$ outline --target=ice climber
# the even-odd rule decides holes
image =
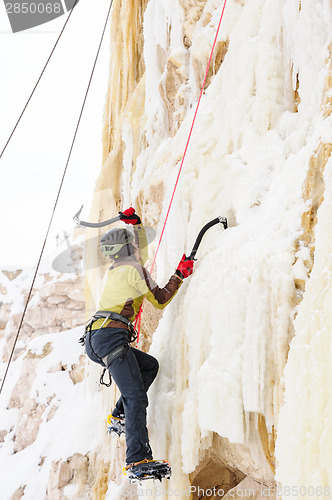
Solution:
[[[156,377],[159,365],[154,357],[130,346],[133,329],[132,325],[145,296],[157,309],[162,309],[172,300],[185,278],[192,274],[194,261],[183,256],[175,272],[164,287],[160,288],[152,279],[149,273],[143,266],[147,259],[147,240],[145,231],[140,219],[132,207],[120,213],[120,220],[133,226],[133,232],[123,228],[112,228],[101,237],[100,246],[102,253],[114,260],[108,270],[97,313],[91,318],[87,332],[85,344],[87,354],[89,358],[107,368],[122,394],[109,418],[109,429],[119,434],[125,431],[126,441],[126,465],[124,472],[131,478],[164,477],[168,467],[167,462],[154,460],[149,441],[146,419],[146,409],[148,405],[147,391]]]

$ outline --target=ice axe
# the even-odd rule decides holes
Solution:
[[[72,254],[75,250],[79,250],[82,248],[78,245],[71,246],[68,240],[68,236],[65,232],[65,237],[67,245],[67,249],[63,251],[58,255],[54,259],[52,263],[52,268],[56,271],[62,273],[77,273],[80,268],[80,262],[74,262],[72,258]],[[83,208],[83,204],[82,206],[75,216],[73,218],[77,225],[86,227],[95,228],[103,227],[113,223],[120,220],[121,213],[117,216],[107,220],[97,223],[92,223],[80,220],[80,215]],[[98,236],[86,240],[92,242],[94,246],[98,246],[99,238]]]
[[[83,208],[83,204],[82,206],[75,216],[73,218],[76,223],[80,226],[88,227],[93,228],[98,228],[107,226],[111,224],[120,220],[125,221],[122,217],[123,214],[120,210],[119,215],[107,220],[96,223],[84,221],[80,220],[80,215]],[[145,226],[144,228],[147,241],[147,244],[150,244],[153,240],[156,234],[155,230],[149,227]]]
[[[80,220],[80,215],[83,208],[83,204],[82,206],[75,216],[73,218],[76,223],[80,226],[95,228],[104,227],[113,223],[120,220],[121,214],[121,212],[119,213],[120,215],[117,216],[107,220],[96,223],[88,222]]]
[[[224,229],[228,228],[227,218],[219,216],[206,224],[203,227],[200,231],[197,237],[191,252],[189,256],[185,258],[187,259],[185,260],[196,260],[195,257],[199,246],[205,233],[206,233],[208,229],[219,223],[223,224]]]

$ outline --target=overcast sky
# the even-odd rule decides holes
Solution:
[[[0,267],[33,265],[37,262],[64,169],[109,6],[109,0],[80,0],[69,21],[60,42],[22,120],[0,162],[0,214],[1,228]],[[3,2],[0,2],[0,149],[1,151],[28,98],[62,28],[67,14],[46,24],[20,33],[12,34]],[[86,207],[101,167],[101,148],[102,118],[107,86],[109,55],[109,27],[105,34],[105,38],[65,181],[48,243],[47,252],[55,248],[55,234],[70,230],[74,227],[73,216],[84,202]],[[87,209],[83,215],[88,216]]]

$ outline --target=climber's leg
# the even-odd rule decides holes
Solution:
[[[156,377],[159,368],[159,364],[156,358],[148,354],[133,348],[131,349],[135,356],[140,370],[143,382],[145,392],[147,392],[150,386]],[[113,411],[112,410],[112,415],[119,418],[124,415],[124,410],[123,403],[121,395],[117,402]]]
[[[152,451],[150,447],[146,422],[146,409],[148,405],[148,401],[142,375],[133,348],[129,348],[129,350],[124,357],[119,356],[113,360],[109,366],[109,370],[121,393],[125,417],[126,440],[127,450],[126,459],[127,463],[137,462],[146,459],[152,459]],[[150,370],[146,370],[144,377],[147,385],[152,378],[152,367],[150,364]],[[145,374],[150,372],[150,377]],[[140,362],[142,366],[142,358]]]

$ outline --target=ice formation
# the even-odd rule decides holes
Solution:
[[[157,260],[156,279],[162,285],[174,270],[184,251],[188,254],[202,225],[219,215],[229,217],[230,228],[214,227],[207,233],[198,252],[195,270],[161,317],[145,304],[140,346],[159,358],[160,372],[149,393],[148,425],[155,457],[170,460],[174,472],[168,484],[169,491],[185,491],[196,486],[233,488],[243,480],[273,488],[270,497],[289,497],[289,487],[305,498],[326,497],[331,481],[330,453],[331,443],[331,285],[332,101],[332,6],[330,0],[228,0],[196,122]],[[111,23],[111,59],[103,138],[103,167],[97,182],[90,220],[104,219],[131,205],[136,207],[146,225],[154,226],[159,236],[184,150],[223,2],[219,0],[137,0],[130,2],[114,1]],[[92,446],[109,464],[95,481],[95,495],[110,500],[131,498],[133,492],[120,474],[125,449],[122,441],[104,442],[100,436]],[[87,316],[97,307],[105,264],[93,243],[96,233],[88,232],[85,252]],[[105,419],[117,396],[114,386],[99,398],[89,421]],[[97,371],[90,367],[85,396],[88,405],[94,400]],[[170,492],[143,488],[136,495],[171,499]],[[150,263],[157,245],[157,239],[150,246]]]
[[[158,258],[158,281],[163,282],[173,270],[183,250],[189,253],[196,234],[204,223],[218,215],[230,216],[231,226],[227,231],[213,229],[206,237],[200,249],[195,272],[166,311],[154,335],[150,350],[161,362],[160,374],[150,393],[149,428],[156,456],[169,458],[178,471],[171,482],[173,486],[188,487],[208,453],[216,453],[226,463],[260,481],[273,482],[275,467],[280,484],[314,485],[317,466],[306,452],[302,458],[305,472],[294,474],[301,466],[296,456],[302,455],[302,432],[295,422],[303,416],[300,402],[307,394],[298,393],[292,377],[298,374],[292,351],[301,336],[304,321],[302,309],[308,314],[307,302],[316,311],[318,291],[311,284],[320,243],[315,231],[319,226],[319,206],[328,194],[325,177],[329,173],[331,146],[331,6],[329,2],[297,2],[252,0],[247,2],[228,1],[213,63]],[[157,223],[160,232],[176,177],[223,2],[165,2],[149,0],[144,17],[144,54],[145,72],[127,102],[127,107],[116,122],[122,131],[123,170],[114,186],[114,203],[131,204],[141,209],[146,223]],[[319,486],[328,486],[329,461],[326,452],[319,456]],[[322,422],[311,436],[312,443],[318,443],[327,430]],[[321,405],[328,405],[328,384],[320,400]],[[286,400],[278,424],[286,384]],[[289,432],[292,436],[293,452],[289,453]],[[119,80],[110,82],[110,88],[122,84]],[[144,112],[139,97],[145,93]],[[290,355],[284,379],[284,370],[290,347]],[[322,376],[313,377],[319,386]],[[323,245],[326,258],[330,247]],[[327,321],[325,333],[327,337],[330,329]],[[277,456],[273,451],[277,439]]]

